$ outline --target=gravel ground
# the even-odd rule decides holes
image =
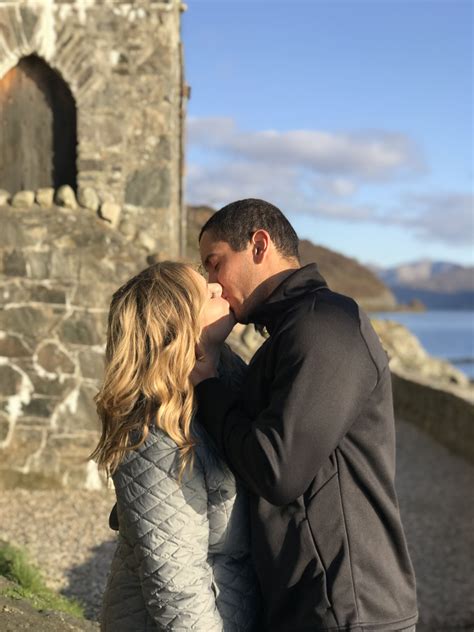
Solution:
[[[401,514],[416,575],[420,617],[420,623],[416,632],[445,632],[465,630],[470,632],[474,631],[474,580],[473,565],[474,543],[474,467],[449,451],[411,424],[398,421],[397,426],[398,458],[397,485]]]
[[[48,586],[66,595],[75,597],[85,604],[86,617],[96,618],[100,605],[101,597],[115,546],[115,533],[108,528],[108,517],[115,498],[113,492],[57,491],[2,490],[0,497],[0,539],[26,548],[30,558],[41,570]]]
[[[474,582],[472,568],[472,555],[474,551],[474,504],[471,499],[474,488],[474,467],[455,456],[410,424],[399,421],[397,425],[398,445],[397,486],[404,525],[417,578],[420,613],[420,622],[417,632],[449,632],[474,630]],[[114,501],[113,492],[55,491],[38,491],[12,490],[0,494],[0,538],[25,547],[33,561],[39,565],[49,585],[67,595],[76,597],[85,603],[87,616],[95,619],[100,605],[101,595],[115,546],[115,535],[108,527],[108,515]]]

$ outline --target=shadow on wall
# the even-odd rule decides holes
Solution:
[[[76,599],[83,604],[86,618],[93,620],[97,620],[100,612],[102,598],[116,545],[117,539],[113,535],[110,540],[93,548],[90,558],[86,562],[70,569],[67,573],[68,585],[60,592],[65,596]]]

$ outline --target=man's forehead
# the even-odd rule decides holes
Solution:
[[[229,249],[229,244],[226,242],[221,240],[217,240],[207,233],[204,233],[200,241],[199,247],[200,247],[201,258],[204,264],[208,261],[214,256],[218,256],[221,255]]]

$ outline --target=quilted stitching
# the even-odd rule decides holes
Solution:
[[[193,471],[186,473],[180,487],[177,481],[179,454],[177,447],[167,435],[158,429],[152,429],[145,442],[139,449],[128,454],[113,477],[116,490],[120,528],[119,539],[104,598],[101,626],[105,632],[155,632],[159,630],[211,632],[245,632],[254,629],[259,607],[255,578],[249,556],[249,531],[246,493],[239,488],[231,472],[218,456],[210,438],[195,422],[195,433],[199,441]]]

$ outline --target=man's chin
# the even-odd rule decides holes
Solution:
[[[232,315],[235,322],[236,323],[243,324],[247,324],[247,322],[242,314],[237,314],[233,308],[231,308],[230,311]]]

